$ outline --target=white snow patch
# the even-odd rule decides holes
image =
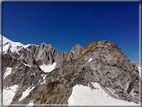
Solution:
[[[71,52],[75,54],[74,50],[73,52],[72,50]]]
[[[12,70],[12,68],[11,67],[7,67],[5,71],[6,71],[4,74],[4,78],[11,74]]]
[[[26,67],[27,66],[31,67],[31,65],[23,63]]]
[[[34,104],[33,105],[33,100],[29,101],[31,102],[25,107],[30,107],[28,106],[32,107]]]
[[[42,74],[43,80],[45,80],[41,83],[39,84],[45,84],[46,81],[45,78],[47,76]],[[41,81],[41,80],[40,79],[40,81]]]
[[[22,97],[18,100],[20,101],[26,97],[28,94],[29,96],[29,92],[36,87],[32,87],[31,89],[29,88],[23,92]]]
[[[14,85],[5,89],[3,89],[3,104],[5,105],[9,105],[12,101],[14,96],[15,96],[18,86],[19,85]]]
[[[28,45],[25,45],[22,47],[26,48],[32,44],[26,44]]]
[[[92,59],[93,58],[89,58],[88,62],[90,62]]]
[[[44,64],[39,67],[45,72],[51,72],[54,68],[55,70],[56,62],[55,62],[51,65],[46,65]]]
[[[139,74],[141,78],[141,72],[142,68],[141,70],[142,67],[138,67],[139,71]]]
[[[108,95],[101,87],[98,83],[92,83],[95,88],[96,88],[98,89],[93,89],[93,90],[89,87],[81,85],[75,85],[73,88],[72,94],[71,95],[68,100],[68,104],[69,106],[76,105],[128,105],[126,106],[131,105],[139,106],[139,104],[136,104],[132,102],[128,102],[121,100],[116,99]]]

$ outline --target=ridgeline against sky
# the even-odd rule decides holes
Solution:
[[[122,50],[124,54],[126,54],[131,61],[135,63],[139,61],[139,3],[50,3],[46,3],[3,3],[3,35],[9,39],[16,42],[20,42],[24,44],[36,44],[38,45],[44,42],[47,44],[51,44],[57,51],[68,52],[74,45],[79,44],[84,48],[92,42],[104,40],[111,41],[115,42]]]

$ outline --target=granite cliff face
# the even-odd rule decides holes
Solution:
[[[13,41],[6,39],[8,38],[3,37],[3,54],[9,54],[12,58],[20,60],[20,59],[24,59],[29,65],[34,66],[35,61],[38,65],[42,65],[44,64],[48,65],[49,64],[54,64],[52,63],[57,62],[57,66],[55,67],[60,67],[60,66],[64,60],[73,60],[79,57],[78,53],[80,48],[82,47],[79,45],[77,45],[71,49],[73,50],[69,52],[63,52],[57,51],[49,44],[50,45],[46,45],[44,42],[39,45],[40,46],[32,44],[24,45],[18,42],[11,42]],[[73,52],[75,53],[72,53]]]
[[[3,64],[3,86],[4,90],[6,90],[15,84],[17,87],[11,102],[9,104],[29,104],[31,101],[35,104],[68,104],[69,97],[71,96],[74,86],[78,84],[85,86],[89,86],[92,89],[97,89],[93,86],[92,82],[98,83],[108,95],[116,99],[119,99],[130,102],[139,103],[139,99],[140,93],[139,88],[140,84],[139,83],[140,79],[138,69],[138,67],[130,61],[126,55],[122,53],[121,49],[117,47],[116,43],[104,41],[99,41],[90,43],[87,47],[83,48],[78,44],[72,48],[70,52],[63,53],[55,50],[51,46],[44,43],[38,46],[30,45],[26,46],[26,48],[21,48],[16,52],[14,57],[13,51],[12,54],[2,54]],[[46,73],[41,70],[39,65],[44,64],[54,63],[52,62],[57,62],[55,69],[50,72]],[[24,97],[24,92],[28,92],[28,94]]]
[[[63,63],[63,61],[68,60],[66,61],[71,61],[76,59],[80,57],[79,54],[82,48],[78,43],[76,46],[72,47],[73,48],[69,51],[71,52],[62,53],[62,55],[58,58],[56,66],[56,68],[59,68]]]

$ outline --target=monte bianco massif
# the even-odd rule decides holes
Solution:
[[[18,42],[14,42],[3,36],[3,41],[1,47],[3,48],[2,53],[2,61],[3,83],[3,105],[8,105],[17,104],[21,105],[23,104],[35,106],[36,105],[49,105],[51,104],[60,105],[64,104],[68,106],[77,105],[130,105],[139,106],[141,102],[140,97],[141,93],[140,88],[140,83],[141,79],[138,67],[136,64],[132,63],[130,59],[121,51],[121,48],[117,47],[116,43],[112,42],[102,41],[98,41],[91,43],[86,47],[82,47],[78,44],[71,49],[70,52],[64,52],[56,51],[50,44],[46,45],[44,42],[39,45],[30,44],[24,45]]]

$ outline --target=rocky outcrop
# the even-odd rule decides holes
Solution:
[[[79,54],[82,48],[81,45],[78,44],[70,50],[69,55],[70,53],[70,58],[71,60],[75,60],[75,59],[79,58]]]
[[[78,43],[76,46],[72,47],[73,48],[69,51],[71,52],[62,53],[62,55],[58,58],[56,68],[59,68],[63,63],[63,61],[68,60],[66,61],[71,61],[76,59],[79,58],[79,54],[82,48]]]

